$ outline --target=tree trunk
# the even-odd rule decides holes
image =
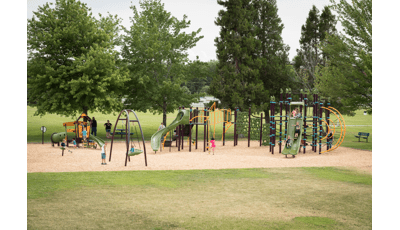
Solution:
[[[166,128],[167,124],[166,121],[167,123],[167,113],[166,108],[167,110],[167,104],[165,100],[163,103],[163,123]]]
[[[83,113],[87,114],[85,115],[88,116],[88,110],[87,106],[84,106],[83,109]],[[85,122],[87,122],[87,118],[85,116],[83,120]]]

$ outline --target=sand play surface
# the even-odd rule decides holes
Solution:
[[[170,153],[168,146],[161,152],[154,153],[150,146],[150,142],[146,142],[147,160],[147,167],[145,166],[144,153],[130,158],[125,168],[125,158],[126,146],[124,142],[113,143],[111,161],[109,161],[110,151],[110,142],[108,143],[107,154],[107,165],[101,165],[101,149],[67,148],[72,151],[64,150],[64,157],[60,148],[56,146],[52,147],[50,143],[40,144],[27,144],[27,172],[68,172],[91,171],[111,171],[134,170],[173,170],[208,169],[251,168],[294,167],[316,167],[333,166],[348,167],[369,173],[372,173],[372,151],[365,151],[342,147],[330,152],[319,154],[311,151],[311,147],[307,147],[305,155],[301,152],[294,159],[289,155],[287,158],[283,155],[278,153],[278,147],[275,147],[275,153],[273,156],[269,151],[269,146],[264,146],[260,147],[257,141],[251,142],[251,146],[247,148],[247,141],[239,141],[238,146],[233,147],[233,141],[227,141],[224,147],[221,142],[216,142],[217,147],[214,154],[203,151],[202,142],[196,151],[193,146],[190,153],[186,142],[183,150],[179,151],[177,147],[172,147]]]

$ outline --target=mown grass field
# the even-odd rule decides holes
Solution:
[[[363,110],[358,110],[354,117],[344,116],[346,127],[346,136],[341,146],[367,150],[372,150],[372,115],[363,115]],[[81,114],[75,114],[74,118],[68,117],[64,117],[52,114],[48,114],[42,117],[34,116],[35,108],[27,106],[27,142],[42,143],[42,133],[39,127],[44,126],[48,129],[44,135],[44,141],[49,143],[51,134],[55,132],[65,132],[65,128],[61,125],[65,122],[69,122],[75,120]],[[149,141],[152,135],[157,131],[158,127],[162,121],[162,114],[154,115],[150,113],[145,113],[137,112],[143,131],[145,140]],[[104,139],[106,138],[106,134],[104,126],[108,119],[114,125],[118,115],[119,114],[112,114],[106,115],[99,113],[96,113],[88,115],[91,117],[95,117],[98,124],[98,131],[97,136]],[[358,132],[366,132],[371,133],[367,143],[364,138],[360,143],[354,136],[358,134]],[[217,141],[222,139],[222,124],[216,126],[216,139]],[[177,114],[177,110],[176,112],[167,114],[167,124],[173,121]],[[228,131],[226,135],[227,140],[233,140],[233,126]],[[199,125],[199,140],[202,140],[204,132],[204,128]],[[117,128],[123,128],[122,124],[119,124]]]
[[[372,176],[338,168],[276,168],[270,169],[191,170],[169,171],[80,172],[74,173],[28,173],[27,178],[27,219],[28,229],[372,229]]]

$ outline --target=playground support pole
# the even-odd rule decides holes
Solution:
[[[223,115],[223,146],[225,146],[225,128],[226,130],[225,125],[226,127],[225,123],[226,125],[225,119],[226,118],[228,118],[228,113],[225,109],[225,108],[224,106]],[[225,115],[226,112],[226,117]],[[226,119],[227,120],[229,119]]]
[[[316,104],[315,93],[313,93],[313,118],[312,131],[313,129],[312,134],[312,151],[315,152],[315,120],[316,112],[315,114],[316,108]]]
[[[319,154],[321,154],[322,146],[322,133],[323,129],[322,124],[322,115],[323,111],[322,113],[323,108],[322,110],[323,105],[322,101],[318,104],[320,105],[319,110],[319,125],[320,129],[319,142]]]
[[[236,130],[237,118],[237,114],[238,108],[235,108],[235,113],[234,120],[235,124],[234,125],[234,146],[238,145],[236,143]]]
[[[280,105],[280,132],[279,147],[279,153],[281,153],[282,139],[282,120],[283,122],[282,117],[282,113],[283,99],[283,95],[281,91],[280,96],[280,103],[279,101]]]
[[[206,122],[207,110],[208,109],[204,108],[204,132],[203,147],[203,152],[205,152],[206,148],[206,137],[207,129],[206,131],[207,126]]]
[[[305,94],[303,101],[304,99],[304,114],[303,112],[304,116],[303,115],[304,123],[304,127],[303,138],[304,142],[303,149],[303,154],[305,154],[306,148],[306,128],[307,130],[306,126],[307,110],[307,94]]]
[[[260,148],[262,144],[262,134],[263,128],[262,127],[263,115],[261,112],[260,130]]]
[[[300,101],[303,101],[303,94],[301,90],[300,97]],[[302,112],[303,107],[304,106],[300,105],[300,112]],[[299,154],[301,152],[301,148],[299,148]],[[303,112],[303,116],[304,118],[304,114]],[[301,144],[301,141],[300,142]]]
[[[270,106],[271,110],[270,121],[270,139],[271,153],[274,154],[275,140],[276,131],[275,120],[275,102],[274,100],[273,102],[271,97]]]
[[[209,152],[209,134],[208,130],[210,129],[209,123],[210,125],[210,107],[208,107],[207,110],[207,115],[208,117],[206,125],[207,123],[207,133],[206,137],[207,135],[207,139],[206,146],[207,144],[207,149]]]
[[[189,123],[189,152],[191,152],[191,148],[192,144],[191,145],[192,139],[192,134],[191,136],[192,131],[191,133],[192,129],[191,131],[192,127],[192,123],[194,121],[192,121],[190,122]],[[192,108],[190,105],[190,113],[189,118],[190,116],[189,120],[191,120],[193,116],[191,115],[193,115],[192,112]]]
[[[250,138],[251,124],[251,107],[249,107],[249,113],[248,118],[249,120],[248,125],[249,123],[248,128],[248,147],[250,147]]]
[[[178,125],[176,129],[177,129],[177,139],[178,151],[180,151],[180,147],[181,145],[180,143],[181,139],[180,135],[181,137],[181,125]],[[181,107],[179,107],[179,112],[181,109]]]
[[[198,147],[198,117],[197,117],[199,113],[198,107],[196,107],[195,118],[196,116],[195,120],[196,124],[196,135],[195,146],[196,151]]]
[[[185,125],[181,125],[181,132],[182,130],[181,135],[181,144],[182,146],[181,148],[183,151],[184,147],[184,141],[185,129]],[[183,106],[182,109],[185,109]]]
[[[330,112],[329,110],[325,110],[326,114],[326,121],[328,126],[327,128],[327,132],[328,134],[329,126]],[[330,103],[328,102],[327,101],[327,105],[328,109],[330,107]],[[330,147],[327,143],[327,150],[331,149],[328,147]]]
[[[288,109],[289,111],[288,104],[288,93],[286,92],[285,108],[285,136],[284,138],[286,142],[287,138],[287,129],[288,123],[287,125],[288,121]]]

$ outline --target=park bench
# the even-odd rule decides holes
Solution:
[[[371,133],[359,132],[357,136],[356,134],[355,137],[359,139],[359,143],[360,142],[360,138],[366,139],[366,142],[368,142],[368,138],[370,134]]]

